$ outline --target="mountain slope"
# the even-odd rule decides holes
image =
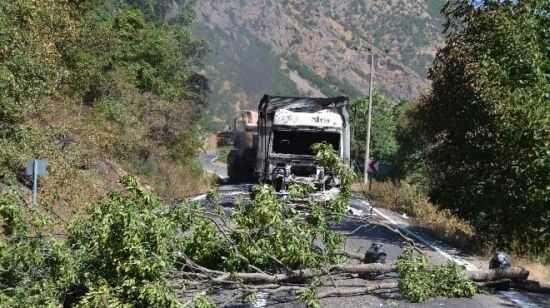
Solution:
[[[211,81],[210,118],[221,124],[230,119],[239,109],[254,108],[263,93],[286,95],[347,95],[355,97],[367,94],[370,70],[369,47],[376,53],[376,81],[378,90],[397,99],[413,98],[427,88],[425,73],[433,58],[436,48],[441,42],[441,21],[439,11],[442,1],[366,0],[339,1],[335,0],[315,1],[311,0],[293,1],[255,0],[245,1],[229,0],[225,1],[203,0],[196,5],[199,21],[195,31],[208,42],[212,51],[208,59],[205,73]]]

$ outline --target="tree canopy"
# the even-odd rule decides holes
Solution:
[[[373,106],[371,134],[371,155],[372,159],[378,160],[386,162],[391,162],[397,149],[397,143],[395,137],[399,109],[398,104],[388,97],[376,93],[373,97]],[[354,101],[350,106],[350,117],[353,129],[352,152],[355,158],[360,160],[364,155],[366,140],[368,120],[368,97]]]
[[[550,2],[544,0],[488,1],[473,4],[469,1],[450,1],[443,10],[447,17],[446,44],[439,52],[429,73],[433,88],[409,114],[411,136],[415,136],[417,149],[423,158],[429,177],[431,195],[434,200],[473,222],[480,232],[500,245],[545,248],[550,238],[550,127]]]

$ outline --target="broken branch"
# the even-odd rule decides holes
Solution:
[[[473,271],[467,272],[468,278],[473,281],[477,282],[490,281],[495,281],[504,279],[519,280],[526,280],[530,272],[520,267],[510,267],[512,268],[483,271]]]

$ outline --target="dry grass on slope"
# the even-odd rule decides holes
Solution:
[[[37,105],[37,110],[27,116],[24,125],[27,129],[21,142],[0,142],[0,156],[9,163],[11,169],[5,169],[6,176],[0,176],[0,194],[12,190],[30,205],[30,181],[22,175],[26,160],[34,158],[48,159],[48,175],[39,179],[39,209],[52,217],[52,227],[57,232],[62,232],[67,223],[91,204],[105,197],[109,192],[122,190],[117,180],[122,176],[128,174],[137,176],[143,184],[165,199],[183,199],[188,196],[207,191],[211,187],[212,179],[202,170],[194,158],[195,144],[201,140],[186,133],[193,130],[193,121],[184,115],[190,114],[190,107],[162,101],[156,97],[141,93],[121,83],[121,93],[119,101],[103,100],[86,105],[65,97],[46,99]]]
[[[529,279],[532,280],[547,284],[550,284],[550,265],[545,265],[538,262],[530,258],[522,257],[514,257],[513,260],[514,265],[520,266],[526,269],[530,272]]]
[[[411,218],[414,225],[421,227],[437,237],[445,240],[456,247],[464,249],[473,249],[472,244],[475,243],[475,231],[473,227],[466,222],[453,215],[447,210],[442,210],[432,203],[412,186],[405,183],[397,185],[389,182],[373,182],[370,191],[364,188],[362,192],[375,201],[377,206],[389,209],[401,214],[406,214]]]

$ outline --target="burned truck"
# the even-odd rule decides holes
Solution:
[[[342,160],[349,165],[350,161],[350,131],[349,118],[347,110],[348,97],[324,98],[290,97],[269,96],[265,95],[260,102],[258,110],[258,128],[256,156],[255,176],[262,182],[271,182],[277,191],[285,190],[288,184],[294,182],[309,183],[323,190],[328,186],[332,187],[340,185],[338,179],[327,173],[315,160],[312,145],[323,142],[330,144],[339,153]]]

